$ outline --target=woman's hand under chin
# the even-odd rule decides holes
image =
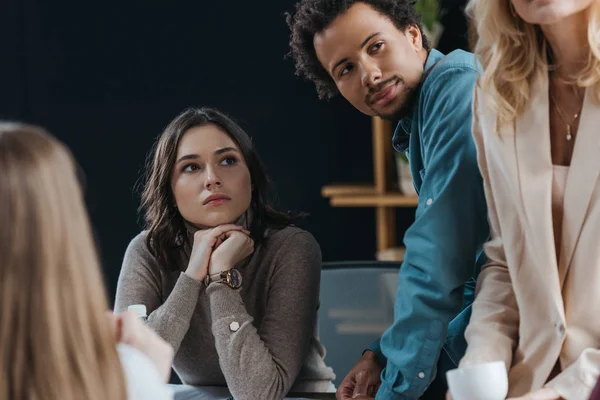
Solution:
[[[229,270],[232,268],[239,262],[251,255],[254,250],[254,242],[246,231],[236,230],[229,230],[222,236],[222,241],[215,249],[210,257],[209,270],[210,275],[216,274],[220,272]]]
[[[226,224],[213,228],[197,231],[194,235],[194,240],[190,259],[185,274],[199,281],[203,281],[207,274],[212,255],[216,248],[219,247],[228,236],[227,235],[235,232],[245,236],[250,233],[240,226],[232,224]]]

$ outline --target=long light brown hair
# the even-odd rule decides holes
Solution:
[[[551,56],[549,47],[539,26],[527,23],[511,11],[510,0],[470,0],[467,8],[467,12],[475,25],[477,37],[475,52],[480,58],[484,71],[479,81],[481,92],[485,93],[487,103],[497,115],[499,124],[509,123],[522,114],[529,103],[532,81],[540,74],[547,73]],[[589,54],[587,64],[574,83],[581,87],[591,88],[594,100],[600,103],[600,7],[595,0],[589,10],[588,38]]]
[[[40,128],[19,124],[0,123],[0,399],[38,400],[126,400],[126,387],[114,337],[106,315],[107,301],[90,227],[72,156],[65,146]]]

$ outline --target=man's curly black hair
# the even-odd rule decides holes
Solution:
[[[422,33],[422,45],[426,50],[430,50],[430,44],[423,32],[420,16],[416,12],[414,6],[415,0],[300,0],[295,7],[295,14],[286,13],[286,21],[291,31],[290,38],[290,54],[295,62],[296,74],[311,81],[316,85],[317,93],[321,99],[334,97],[338,92],[337,88],[333,80],[318,60],[313,43],[314,35],[320,32],[329,26],[335,18],[347,11],[353,5],[359,2],[368,4],[383,15],[387,16],[399,29],[404,31],[410,25],[417,26]]]

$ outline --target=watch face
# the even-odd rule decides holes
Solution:
[[[242,276],[240,272],[236,269],[231,269],[229,272],[229,285],[233,288],[237,288],[241,287],[242,283]]]

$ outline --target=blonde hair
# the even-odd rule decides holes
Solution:
[[[540,74],[547,73],[549,67],[548,60],[548,46],[539,26],[527,23],[511,11],[510,0],[470,0],[466,10],[475,25],[477,37],[475,52],[480,58],[484,71],[478,82],[480,90],[486,94],[487,104],[497,115],[499,124],[510,122],[522,114],[528,104],[532,82]],[[589,11],[588,42],[590,50],[587,64],[575,82],[578,86],[592,89],[595,101],[600,103],[600,7],[595,0]]]
[[[0,399],[39,400],[122,400],[126,399],[126,386],[112,331],[106,315],[107,301],[87,214],[70,152],[63,144],[41,129],[27,125],[0,123]]]

